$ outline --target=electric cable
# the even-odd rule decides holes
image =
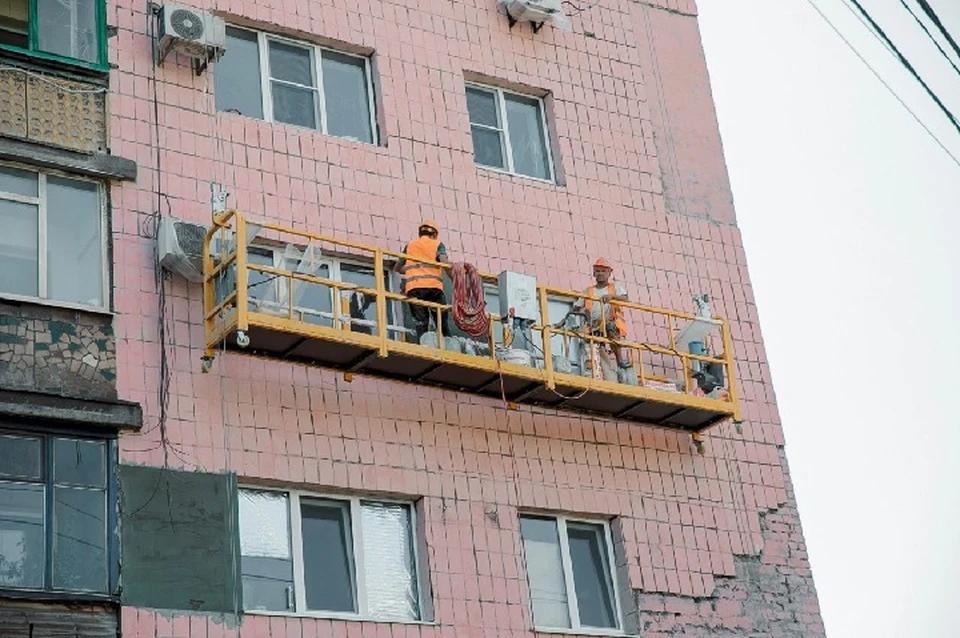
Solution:
[[[827,24],[887,90],[913,118],[929,136],[960,169],[960,161],[937,136],[920,118],[879,73],[853,45],[839,29],[826,15],[813,0],[805,0],[814,9]]]
[[[946,39],[956,54],[960,57],[960,47],[949,32],[945,27],[937,14],[927,0],[917,0],[918,4],[924,12],[926,16],[930,19],[940,32]]]
[[[458,328],[468,335],[475,338],[486,338],[489,334],[489,317],[486,311],[482,278],[474,265],[468,263],[458,262],[452,266],[451,273],[453,284],[452,312],[454,321]]]
[[[900,62],[922,87],[950,121],[956,129],[960,134],[960,122],[932,89],[927,84],[913,66],[900,51],[886,33],[864,8],[858,0],[848,0],[863,16],[871,25],[882,39],[889,45],[892,51]]]
[[[920,18],[906,2],[905,0],[900,0],[901,5],[906,9],[936,47],[941,54],[958,74],[960,74],[960,68],[956,65]]]

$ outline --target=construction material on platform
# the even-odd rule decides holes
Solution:
[[[472,264],[461,262],[453,264],[451,272],[453,283],[452,311],[454,322],[460,330],[472,337],[485,339],[489,336],[490,323],[486,308],[483,289],[483,282],[478,270]]]

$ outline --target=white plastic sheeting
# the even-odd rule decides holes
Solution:
[[[286,494],[266,491],[240,490],[239,495],[239,518],[241,555],[248,556],[283,559],[291,559],[289,526],[289,511]]]
[[[411,512],[409,506],[395,504],[363,502],[361,509],[362,547],[364,576],[367,596],[367,613],[371,618],[387,620],[420,620],[419,595],[411,526]]]

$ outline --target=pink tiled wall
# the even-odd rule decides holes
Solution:
[[[338,41],[374,50],[383,145],[365,145],[214,110],[212,75],[194,76],[186,62],[171,56],[161,69],[152,66],[144,3],[121,0],[108,10],[120,33],[111,42],[111,149],[140,163],[139,181],[112,188],[119,394],[144,405],[145,429],[120,439],[123,462],[163,464],[158,418],[159,361],[152,214],[157,210],[204,223],[210,221],[209,181],[223,182],[231,192],[229,203],[245,215],[393,248],[410,239],[420,218],[436,218],[454,259],[471,261],[484,271],[521,270],[555,286],[581,288],[589,282],[589,265],[600,254],[613,261],[633,300],[690,311],[692,294],[709,291],[716,313],[731,319],[745,416],[742,434],[728,424],[710,432],[703,456],[693,451],[689,435],[529,407],[511,411],[497,401],[363,377],[350,383],[329,371],[234,354],[218,357],[211,374],[201,374],[202,310],[200,287],[177,279],[168,283],[167,319],[172,370],[166,455],[171,466],[240,473],[241,480],[272,480],[297,486],[423,496],[437,625],[407,626],[246,616],[242,622],[123,609],[124,636],[212,638],[216,636],[531,636],[518,534],[517,510],[536,508],[620,518],[630,586],[640,594],[681,601],[726,596],[744,557],[809,584],[791,597],[807,616],[808,635],[823,634],[781,448],[783,440],[739,231],[736,225],[691,1],[602,0],[574,18],[572,33],[546,27],[535,36],[527,25],[509,31],[493,0],[357,0],[192,2],[274,31]],[[558,185],[488,171],[474,166],[464,90],[465,71],[550,91],[563,183]],[[750,623],[721,605],[718,624]],[[770,510],[788,513],[774,529],[764,523]],[[160,116],[154,130],[154,94]]]

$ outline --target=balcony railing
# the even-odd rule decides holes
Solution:
[[[628,326],[628,337],[614,341],[606,335],[606,321],[593,321],[583,309],[585,293],[538,285],[539,322],[527,326],[491,313],[489,337],[479,341],[462,334],[438,335],[441,315],[451,307],[402,295],[393,266],[400,259],[450,267],[416,259],[402,253],[276,225],[247,222],[237,211],[217,214],[204,246],[205,370],[219,350],[230,349],[338,369],[349,375],[360,373],[498,397],[511,404],[529,403],[682,429],[696,434],[726,419],[740,419],[731,335],[727,321],[629,302],[593,300],[602,318],[611,306],[618,306]],[[414,304],[429,309],[438,327],[418,341],[406,318]],[[491,302],[496,293],[497,276],[481,274]],[[613,348],[621,348],[621,360],[630,359],[632,367],[618,366]]]

